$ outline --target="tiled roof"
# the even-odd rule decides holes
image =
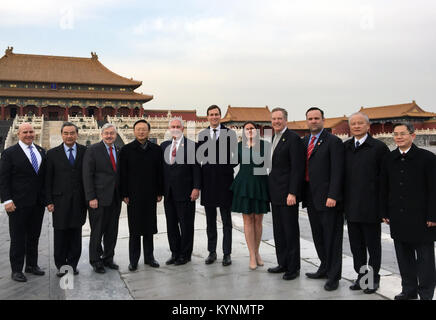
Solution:
[[[229,105],[226,113],[224,117],[221,121],[222,123],[235,122],[243,122],[247,121],[262,122],[271,122],[271,113],[268,106],[262,107],[233,107]]]
[[[329,128],[327,129],[333,128],[340,124],[340,123],[344,121],[348,121],[348,118],[345,116],[341,117],[331,118],[326,118],[324,122],[324,128]],[[290,121],[287,123],[287,127],[292,130],[309,130],[305,119],[300,121]]]
[[[427,112],[422,109],[417,105],[415,101],[410,102],[412,103],[399,104],[395,105],[383,106],[367,108],[362,107],[359,111],[366,114],[371,119],[382,119],[395,118],[408,117],[406,116],[413,117],[435,117],[436,113]]]

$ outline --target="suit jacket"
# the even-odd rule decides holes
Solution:
[[[364,143],[356,149],[354,138],[349,139],[344,143],[345,147],[345,177],[344,182],[344,209],[348,221],[366,223],[381,223],[381,217],[379,211],[379,188],[380,174],[382,161],[384,156],[389,153],[389,148],[383,142],[368,135]]]
[[[268,178],[271,201],[273,205],[277,205],[286,206],[286,202],[288,194],[294,194],[299,200],[301,197],[301,193],[304,174],[304,150],[302,142],[299,136],[294,132],[288,129],[286,129],[276,147],[272,156],[271,163],[271,169]],[[275,136],[273,136],[272,142],[274,142]]]
[[[178,201],[191,201],[190,196],[194,188],[201,189],[201,169],[196,160],[196,143],[193,141],[183,137],[176,154],[175,162],[172,165],[168,163],[172,149],[172,140],[165,141],[160,145],[164,154],[163,168],[164,186],[164,195],[166,199],[171,195],[173,200]]]
[[[233,195],[230,189],[234,176],[234,167],[238,165],[237,160],[237,147],[238,143],[236,133],[221,124],[220,135],[215,143],[213,142],[210,135],[210,127],[201,131],[198,137],[198,147],[197,152],[201,162],[202,182],[201,205],[206,206],[231,208]],[[211,150],[216,150],[215,159],[213,157]],[[225,160],[225,164],[219,161],[220,157]],[[202,159],[203,154],[206,158]],[[222,139],[226,136],[225,140]]]
[[[108,152],[104,143],[102,141],[88,147],[83,160],[83,179],[86,202],[97,198],[99,202],[99,206],[108,206],[112,203],[114,195],[119,200],[121,200],[121,195],[119,191],[120,180],[119,169],[119,149],[115,146],[117,159],[116,164],[116,173],[113,169]]]
[[[41,156],[42,160],[38,173],[34,170],[31,163],[18,143],[2,151],[0,163],[0,193],[1,201],[13,200],[14,204],[18,208],[29,206],[40,205],[45,206],[44,180],[46,163],[46,154],[44,149],[37,145],[35,145]]]
[[[330,133],[324,129],[321,134],[313,150],[309,159],[309,165],[308,169],[310,185],[310,189],[315,208],[320,211],[325,211],[329,209],[326,205],[327,197],[337,201],[336,209],[341,210],[341,205],[340,203],[343,199],[342,193],[343,189],[344,165],[344,146],[341,139]],[[306,156],[310,135],[303,138],[303,142]],[[307,207],[307,197],[303,192],[303,207]]]
[[[85,223],[87,206],[83,185],[83,181],[82,166],[86,147],[76,143],[77,149],[74,166],[71,165],[66,155],[63,142],[61,145],[52,149],[47,152],[47,166],[45,182],[46,198],[46,204],[54,204],[55,210],[53,213],[53,227],[60,230],[65,229],[81,227]]]
[[[413,144],[404,158],[398,148],[387,155],[384,159],[382,166],[380,182],[380,209],[382,217],[390,219],[390,223],[391,237],[396,240],[415,243],[426,242],[431,242],[436,240],[436,227],[427,228],[426,221],[436,222],[436,157],[432,152],[419,148]]]
[[[128,216],[129,231],[131,235],[148,235],[157,233],[157,197],[163,195],[163,157],[161,147],[148,140],[145,150],[142,148],[140,143],[136,139],[123,147],[120,152],[120,159],[121,183],[122,197],[129,197],[129,204],[127,208]]]

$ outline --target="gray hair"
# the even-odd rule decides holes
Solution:
[[[278,111],[281,111],[283,115],[286,120],[288,119],[288,113],[286,109],[278,107],[277,107],[273,109],[272,108],[271,114]]]
[[[370,124],[370,122],[369,117],[365,114],[361,112],[356,112],[352,114],[351,114],[348,119],[348,123],[350,124],[351,119],[355,116],[359,115],[363,117],[368,124]]]
[[[172,117],[174,118],[170,118],[172,119],[170,120],[168,125],[170,126],[172,124],[170,123],[176,120],[180,122],[182,126],[183,129],[184,127],[184,119],[183,121],[182,117]]]
[[[77,135],[79,132],[79,128],[74,124],[70,122],[64,122],[61,127],[61,135],[62,133],[64,128],[68,126],[73,126],[75,128]]]
[[[116,129],[115,130],[116,133],[117,131],[116,126],[111,123],[107,123],[103,125],[101,129],[101,133],[102,133],[107,129],[112,128]]]

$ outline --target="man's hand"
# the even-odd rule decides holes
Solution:
[[[92,199],[94,200],[90,200],[89,203],[90,208],[95,209],[99,208],[98,207],[98,199]]]
[[[390,224],[390,220],[386,218],[381,219],[383,220],[383,222],[389,225]]]
[[[432,222],[428,221],[427,223],[427,227],[432,227],[436,226],[436,222]]]
[[[163,197],[162,196],[158,196],[157,198],[157,202],[160,202],[161,201]]]
[[[191,201],[196,201],[198,199],[199,195],[199,189],[195,189],[195,187],[192,191],[190,198],[191,198]]]
[[[47,204],[47,209],[49,212],[53,212],[54,210],[54,204],[49,204],[48,206]]]
[[[10,213],[15,211],[16,210],[16,206],[15,206],[14,202],[11,202],[5,205],[5,210]]]
[[[129,205],[129,198],[128,197],[124,197],[123,200],[126,204],[127,205]]]
[[[328,198],[326,202],[326,207],[332,208],[336,206],[336,200],[329,198]]]
[[[287,199],[287,206],[291,206],[296,205],[297,201],[296,200],[296,196],[292,194],[288,194]]]

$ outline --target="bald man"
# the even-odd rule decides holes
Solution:
[[[19,142],[8,148],[2,153],[0,161],[0,198],[9,217],[10,242],[10,260],[12,271],[12,279],[19,282],[24,282],[28,281],[23,272],[24,261],[26,263],[25,272],[40,276],[46,274],[38,267],[38,245],[45,208],[44,186],[45,166],[45,150],[39,146],[34,144],[35,132],[31,124],[24,123],[19,126],[18,133]]]

